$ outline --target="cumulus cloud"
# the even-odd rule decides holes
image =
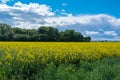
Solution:
[[[68,29],[73,29],[87,35],[104,37],[107,36],[111,35],[113,36],[120,36],[117,34],[120,34],[119,29],[120,31],[120,18],[117,18],[113,16],[106,14],[87,15],[80,15],[74,16],[74,15],[70,13],[66,13],[66,11],[64,9],[55,11],[52,11],[52,8],[49,6],[45,4],[41,4],[35,3],[24,4],[20,2],[16,2],[13,6],[10,6],[6,4],[0,4],[0,23],[6,23],[11,25],[11,26],[23,28],[27,28],[32,29],[32,28],[36,29],[40,27],[41,26],[51,26],[56,27],[61,30]],[[60,16],[56,16],[56,13],[60,13],[61,14]],[[118,40],[119,37],[117,37]]]
[[[68,26],[68,27],[72,25],[76,25],[76,24],[84,26],[94,26],[99,27],[103,25],[107,25],[116,27],[120,27],[120,19],[106,14],[87,15],[81,15],[73,16],[72,14],[66,13],[66,12],[63,8],[61,11],[61,15],[65,15],[63,16],[55,16],[55,12],[54,11],[53,12],[51,7],[44,4],[41,5],[37,3],[34,3],[24,4],[20,2],[18,2],[13,5],[14,6],[9,6],[5,4],[0,4],[0,10],[1,16],[0,16],[3,21],[3,22],[8,23],[11,21],[13,22],[13,26],[16,21],[18,25],[18,23],[20,24],[21,22],[23,26],[24,24],[22,23],[26,22],[25,23],[29,22],[27,23],[35,24],[39,26],[40,25],[48,25],[57,27],[58,26]],[[33,28],[34,24],[33,27],[31,24],[31,28]],[[16,23],[15,25],[17,26]],[[25,27],[27,27],[26,25]],[[19,28],[19,25],[18,26]]]
[[[119,27],[120,25],[120,20],[116,18],[105,14],[91,15],[82,15],[74,16],[70,14],[69,15],[62,17],[64,16],[58,17],[49,17],[44,19],[47,24],[55,26],[66,26],[78,24],[86,26],[87,25],[88,26],[89,25],[98,27],[97,26],[107,25],[105,24],[112,26]]]
[[[20,3],[22,2],[18,2],[13,5],[15,6],[9,6],[5,4],[0,4],[0,12],[4,12],[3,11],[5,12],[10,11],[8,12],[15,14],[19,14],[16,12],[27,13],[35,13],[42,16],[52,16],[55,14],[50,10],[53,10],[49,7],[51,6],[44,5],[46,4],[40,5],[37,3],[29,3],[28,5],[26,4]]]
[[[105,35],[117,36],[118,34],[114,31],[104,31]]]
[[[99,32],[97,31],[85,31],[87,35],[99,35]]]
[[[31,3],[27,5],[28,4],[24,4],[20,2],[16,2],[18,3],[14,3],[16,4],[12,7],[15,9],[26,12],[31,12],[44,16],[53,16],[54,14],[55,13],[51,12],[52,8],[51,10],[50,6],[44,5],[46,4],[40,5],[37,3]]]
[[[4,4],[5,3],[9,2],[11,0],[0,0],[0,2]]]
[[[44,4],[41,4],[41,5],[37,3],[34,3],[24,4],[20,2],[15,3],[13,6],[11,6],[4,4],[0,4],[0,22],[2,23],[6,23],[11,25],[12,26],[16,26],[22,28],[37,28],[37,27],[42,25],[44,22],[43,18],[46,17],[54,16],[55,15],[54,11],[53,13],[51,7]]]

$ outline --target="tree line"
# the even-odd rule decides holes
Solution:
[[[46,27],[44,26],[40,27],[37,29],[26,29],[16,28],[12,28],[10,25],[6,24],[0,23],[0,41],[53,41],[68,42],[89,42],[91,41],[91,37],[87,36],[89,37],[84,37],[80,32],[76,32],[73,30],[67,30],[59,32],[57,28],[50,27]]]

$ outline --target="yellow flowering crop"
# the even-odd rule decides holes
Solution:
[[[120,42],[0,42],[0,79],[4,80],[8,80],[3,76],[6,76],[6,78],[10,78],[10,76],[14,80],[21,78],[23,78],[19,80],[23,80],[27,75],[28,78],[32,78],[35,74],[38,75],[37,73],[44,73],[41,71],[44,71],[49,67],[51,71],[51,67],[53,64],[53,69],[56,67],[62,64],[64,65],[68,64],[68,65],[72,64],[76,64],[80,65],[85,61],[94,61],[99,60],[105,57],[116,57],[120,57]],[[75,73],[75,70],[71,65],[64,70]],[[19,77],[15,79],[14,78],[14,77]],[[109,58],[111,59],[113,58]],[[55,67],[54,66],[55,64]]]
[[[73,62],[81,60],[88,60],[101,59],[103,57],[112,57],[116,56],[119,57],[120,55],[120,43],[118,42],[87,42],[72,42],[68,43],[60,42],[0,42],[0,66],[2,62],[9,63],[9,64],[14,60],[19,61],[17,62],[33,63],[33,62],[45,64],[53,62],[56,63],[66,63]]]

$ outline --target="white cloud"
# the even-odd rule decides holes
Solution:
[[[24,4],[20,2],[18,2],[14,4],[16,5],[13,6],[14,9],[26,12],[31,12],[44,16],[53,16],[54,14],[55,13],[51,12],[52,8],[51,10],[50,6],[44,5],[46,4],[40,5],[37,3],[31,3],[27,5],[28,4]]]
[[[66,6],[68,4],[66,3],[62,3],[62,6]]]
[[[8,5],[4,4],[0,4],[0,12],[9,11],[10,11],[10,7]]]
[[[70,27],[69,26],[78,24],[84,26],[94,26],[99,27],[107,24],[107,25],[111,26],[118,27],[120,26],[120,18],[116,18],[112,16],[105,14],[88,15],[83,15],[73,16],[72,14],[66,13],[66,12],[63,8],[60,13],[62,13],[60,14],[65,16],[55,16],[55,12],[52,12],[52,11],[51,7],[44,4],[32,3],[26,4],[20,3],[22,2],[18,2],[13,5],[14,6],[9,6],[5,4],[0,4],[0,9],[1,17],[2,17],[0,21],[3,20],[3,22],[7,23],[11,22],[13,24],[11,25],[16,25],[16,26],[20,27],[21,26],[17,25],[16,24],[16,22],[20,24],[21,22],[23,26],[24,24],[23,25],[24,21],[26,23],[28,22],[32,24],[36,24],[36,26],[42,25],[55,26],[55,27],[60,26],[66,26]],[[34,25],[30,25],[29,27],[33,28]],[[4,15],[6,17],[3,17]],[[25,27],[26,29],[26,26]]]
[[[93,25],[100,26],[106,24],[114,26],[118,26],[119,28],[120,22],[119,23],[120,20],[113,17],[105,14],[91,15],[84,15],[74,16],[70,14],[68,16],[64,16],[63,18],[63,16],[59,17],[51,17],[45,18],[46,23],[50,24],[51,26],[53,23],[53,26],[67,26],[76,24],[87,25]]]
[[[111,20],[108,20],[109,23],[114,26],[120,26],[120,19],[117,19],[113,17],[111,18],[109,19]]]
[[[61,11],[61,14],[66,15],[68,15],[68,13],[66,13],[66,12],[63,8]]]
[[[29,3],[28,5],[26,4],[20,3],[22,2],[18,2],[13,5],[15,6],[9,6],[5,4],[0,4],[0,12],[4,11],[8,11],[12,13],[16,14],[17,10],[18,11],[22,13],[35,13],[42,16],[52,16],[56,13],[53,13],[51,8],[49,8],[51,7],[44,4],[40,5],[37,3]]]
[[[26,29],[36,28],[40,28],[38,27],[42,25],[36,23],[35,24],[27,21],[23,22],[24,21],[17,21],[13,23],[15,24],[14,27],[18,27]]]
[[[117,36],[118,34],[114,31],[104,31],[105,36],[106,35]]]
[[[87,35],[99,35],[99,32],[97,31],[85,31]]]
[[[0,0],[0,2],[4,4],[5,3],[9,2],[11,0]]]

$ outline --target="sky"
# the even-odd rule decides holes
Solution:
[[[28,29],[37,29],[41,26],[52,26],[59,29],[60,31],[68,29],[73,29],[76,31],[80,32],[85,36],[91,36],[92,40],[103,40],[120,41],[120,0],[0,0],[0,23],[5,23],[11,25],[12,27],[16,27]]]

